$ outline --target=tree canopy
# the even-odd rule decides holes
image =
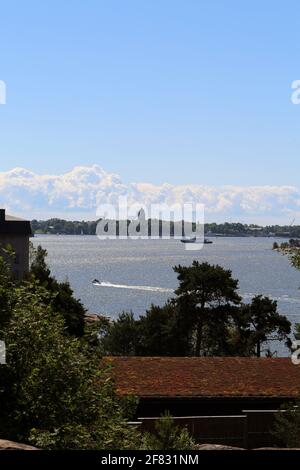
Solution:
[[[84,319],[86,311],[82,303],[74,297],[74,293],[68,281],[58,282],[51,274],[50,269],[46,262],[47,252],[48,251],[39,246],[35,248],[31,245],[31,255],[30,278],[35,280],[53,294],[51,300],[53,311],[59,313],[63,316],[68,332],[73,335],[80,337],[84,334]]]
[[[137,431],[127,425],[127,419],[131,417],[136,403],[134,399],[122,400],[115,395],[114,384],[110,377],[110,371],[103,365],[100,355],[91,348],[85,337],[78,338],[68,332],[63,314],[55,310],[54,293],[48,289],[48,284],[42,284],[34,277],[22,282],[15,281],[11,275],[9,265],[0,258],[0,282],[3,301],[0,306],[1,339],[5,341],[6,349],[6,365],[1,365],[0,388],[0,433],[3,438],[33,444],[46,449],[131,449],[139,445]]]

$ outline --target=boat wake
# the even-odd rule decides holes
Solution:
[[[139,286],[129,285],[115,284],[108,282],[100,282],[98,283],[93,283],[94,286],[99,287],[104,287],[122,289],[128,289],[146,291],[158,292],[165,293],[169,292],[170,293],[175,291],[173,289],[157,287],[147,286]]]
[[[275,296],[268,294],[261,294],[261,295],[269,297],[271,300],[279,302],[296,303],[300,303],[300,298],[295,298],[291,297],[288,295]],[[260,294],[254,293],[243,293],[241,294],[240,294],[244,300],[251,300],[251,299]]]

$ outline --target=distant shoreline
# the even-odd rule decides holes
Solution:
[[[256,238],[265,239],[271,239],[288,240],[288,237],[280,236],[256,235],[258,236],[250,235],[224,235],[220,236],[210,235],[205,234],[205,237],[209,239],[211,238],[215,239],[232,238],[249,238],[258,239]],[[47,237],[54,236],[85,237],[97,237],[97,234],[84,234],[62,233],[34,233],[35,238],[36,237]],[[170,239],[179,240],[172,237],[170,237]],[[153,239],[154,242],[156,240],[154,239]]]
[[[279,225],[261,226],[254,224],[231,223],[227,222],[221,224],[213,223],[204,223],[204,229],[205,237],[212,237],[216,238],[229,237],[259,237],[293,239],[300,238],[300,225],[289,225],[283,226]],[[33,233],[43,235],[96,235],[98,221],[70,221],[56,218],[47,220],[32,220],[31,223]],[[156,227],[157,233],[161,233],[163,225],[168,224],[170,228],[170,235],[173,236],[176,226],[176,233],[178,233],[178,229],[183,231],[184,221],[174,222],[169,222],[162,220],[147,219],[145,223],[148,223],[149,231],[148,235],[150,235],[151,227],[152,222]],[[126,223],[128,227],[131,221],[124,221],[116,222],[117,225]],[[196,224],[194,224],[193,229],[196,230]]]

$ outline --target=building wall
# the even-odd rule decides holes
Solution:
[[[232,415],[238,415],[243,414],[243,410],[259,410],[278,409],[280,405],[290,400],[290,398],[270,397],[235,397],[231,398],[225,397],[216,397],[208,398],[204,397],[186,398],[174,398],[158,397],[156,398],[140,398],[136,412],[135,418],[148,417],[155,417],[159,416],[166,411],[169,411],[172,416],[209,416]]]
[[[22,279],[29,269],[29,236],[25,235],[8,235],[0,234],[0,246],[5,249],[8,245],[12,246],[15,253],[16,254],[15,261],[12,268],[14,273],[15,277],[19,279]]]

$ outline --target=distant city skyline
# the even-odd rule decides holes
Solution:
[[[206,204],[217,203],[216,217],[220,220],[233,219],[287,222],[300,214],[299,191],[300,107],[292,103],[292,83],[300,79],[300,71],[297,59],[299,52],[298,1],[292,0],[289,5],[257,0],[247,2],[215,0],[211,2],[168,0],[162,1],[114,0],[107,2],[99,0],[38,2],[29,0],[23,4],[4,3],[1,8],[0,55],[0,79],[5,85],[5,105],[0,105],[0,167],[1,177],[15,168],[23,168],[38,175],[58,175],[58,182],[76,167],[90,168],[98,164],[108,175],[119,174],[123,186],[132,189],[132,183],[155,185],[157,191],[163,191],[165,182],[173,187],[192,185],[203,188],[208,187]],[[86,210],[66,204],[56,209],[51,201],[56,195],[28,189],[23,193],[18,185],[0,183],[0,203],[19,213],[51,213],[71,218],[74,212],[85,214]],[[20,193],[20,205],[14,198],[17,188]],[[224,186],[236,187],[224,192]]]

